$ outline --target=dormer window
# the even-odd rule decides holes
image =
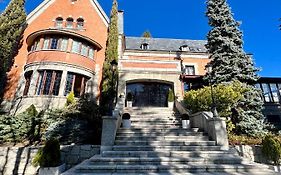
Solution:
[[[58,17],[57,19],[56,17],[55,26],[55,27],[60,28],[64,27],[63,26],[63,18],[62,17]]]
[[[144,50],[148,50],[149,48],[149,44],[148,43],[144,43],[141,45],[141,49]]]
[[[180,50],[183,51],[190,51],[189,47],[186,45],[184,45],[180,47]]]
[[[74,22],[73,18],[70,17],[66,19],[66,27],[69,28],[73,28],[73,20]]]
[[[83,29],[84,25],[84,19],[82,18],[78,18],[77,21],[77,28],[79,29]]]

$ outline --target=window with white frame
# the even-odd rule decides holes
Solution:
[[[187,75],[195,75],[195,67],[192,65],[185,65],[184,70],[184,74]]]

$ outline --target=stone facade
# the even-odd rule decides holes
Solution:
[[[33,167],[31,163],[33,158],[37,152],[38,151],[38,147],[0,147],[0,174],[3,175],[10,175],[14,174],[19,175],[33,175],[37,174],[38,168],[39,167]],[[66,146],[62,146],[61,149],[61,158],[62,162],[66,164],[66,168],[68,169],[97,154],[99,154],[100,150],[100,146],[90,145],[68,145]]]

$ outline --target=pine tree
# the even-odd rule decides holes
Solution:
[[[152,38],[152,35],[151,34],[148,30],[146,31],[142,34],[142,37],[147,38]]]
[[[209,52],[211,61],[209,63],[212,67],[212,72],[206,75],[205,79],[211,79],[214,84],[227,83],[237,80],[243,83],[249,90],[244,94],[244,99],[240,101],[236,108],[238,113],[237,129],[241,133],[252,135],[257,135],[263,131],[263,116],[261,112],[263,103],[262,103],[259,92],[254,86],[259,77],[256,72],[259,70],[254,67],[252,57],[246,54],[243,48],[242,32],[239,29],[239,23],[235,21],[227,0],[207,0],[207,12],[206,14],[209,19],[209,24],[211,29],[207,36],[208,43],[206,45]]]
[[[23,32],[26,26],[26,15],[24,7],[25,1],[26,0],[11,0],[11,1],[3,13],[1,14],[0,19],[0,93],[1,95],[1,90],[3,91],[5,86],[6,76],[6,74],[10,69],[13,64],[14,60],[15,55],[16,56],[21,45],[21,41]]]
[[[106,48],[105,57],[105,61],[103,65],[103,73],[102,84],[101,105],[104,109],[103,113],[110,111],[112,106],[109,106],[113,103],[116,92],[116,88],[118,76],[118,72],[117,71],[113,72],[111,69],[111,63],[114,59],[117,63],[118,61],[118,4],[117,0],[113,0],[113,3],[110,18],[110,22],[108,31],[108,35]]]

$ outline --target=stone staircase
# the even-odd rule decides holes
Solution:
[[[267,166],[250,162],[243,159],[231,151],[222,150],[220,146],[216,146],[215,142],[210,140],[204,133],[193,130],[181,129],[181,122],[179,114],[167,108],[134,108],[126,111],[131,114],[132,125],[131,129],[119,129],[116,138],[112,151],[104,151],[99,155],[97,155],[87,160],[63,174],[64,175],[81,174],[79,175],[101,174],[107,175],[114,174],[118,175],[127,174],[148,174],[158,174],[163,175],[182,174],[186,175],[191,174],[247,174],[257,174],[270,175],[275,173],[270,171]]]

